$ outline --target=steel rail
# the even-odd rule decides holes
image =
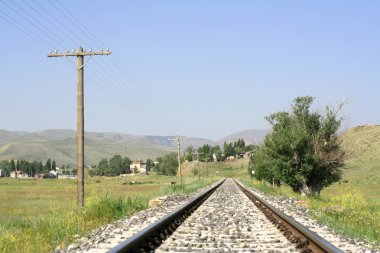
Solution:
[[[295,243],[297,248],[301,250],[301,252],[317,252],[315,253],[324,252],[332,253],[339,252],[344,252],[309,229],[293,219],[278,210],[261,198],[255,193],[250,189],[236,180],[234,180],[235,182],[245,194],[259,209],[263,211],[266,216],[292,243]]]
[[[207,191],[189,201],[188,203],[180,207],[172,213],[168,214],[131,237],[127,239],[115,247],[108,251],[108,253],[135,252],[153,252],[164,240],[170,236],[185,219],[189,216],[212,194],[225,180],[224,178],[221,182]]]

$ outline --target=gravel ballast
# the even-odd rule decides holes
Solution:
[[[283,239],[281,233],[277,233],[272,230],[273,225],[268,221],[269,225],[264,221],[265,217],[256,211],[256,208],[238,188],[232,180],[228,179],[224,184],[173,233],[172,237],[168,238],[156,251],[161,252],[169,251],[174,252],[289,252],[296,251],[293,246]],[[162,203],[154,207],[139,212],[131,216],[101,227],[93,231],[86,236],[79,239],[65,250],[57,248],[56,252],[105,252],[159,219],[175,210],[217,183],[199,190],[189,195],[174,195],[162,197]],[[345,252],[379,252],[370,250],[364,242],[340,236],[327,227],[320,224],[308,216],[309,210],[301,205],[300,201],[293,198],[268,196],[257,190],[251,188],[255,193],[272,205],[318,234]],[[275,245],[272,249],[270,244]]]
[[[231,251],[246,252],[298,252],[294,247],[282,234],[248,198],[238,187],[232,179],[228,179],[180,226],[155,252],[203,252],[218,251],[227,252]]]

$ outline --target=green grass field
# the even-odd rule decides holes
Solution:
[[[363,163],[348,163],[345,167],[343,176],[342,181],[331,186],[322,191],[321,197],[326,199],[330,198],[340,192],[356,191],[360,193],[361,195],[366,201],[368,205],[380,211],[380,159],[376,160]]]
[[[177,192],[187,194],[216,180],[217,177],[198,180],[191,176],[184,176],[184,186],[170,184],[174,181],[178,181],[177,177],[153,175],[138,175],[119,178],[107,178],[103,177],[85,178],[85,208],[76,207],[76,180],[61,179],[57,180],[32,180],[4,178],[0,179],[0,236],[0,252],[50,252],[58,246],[65,247],[73,240],[76,235],[83,235],[89,231],[123,216],[131,214],[142,209],[147,208],[149,199]],[[35,243],[37,239],[39,243]]]
[[[76,180],[62,179],[52,179],[36,180],[1,178],[0,183],[0,245],[0,252],[50,252],[58,246],[65,248],[75,237],[84,235],[85,233],[102,225],[148,207],[148,201],[153,198],[173,193],[180,193],[187,194],[199,188],[212,183],[224,177],[234,177],[242,180],[249,181],[247,170],[247,159],[243,159],[236,162],[228,163],[183,163],[183,186],[180,185],[178,176],[162,176],[153,174],[147,175],[130,175],[126,177],[85,177],[85,208],[76,207]],[[200,171],[200,175],[194,175],[192,171],[193,167]],[[174,181],[177,185],[171,185]],[[36,239],[40,243],[35,243]]]

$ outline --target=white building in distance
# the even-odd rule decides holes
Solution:
[[[135,161],[131,163],[130,168],[131,172],[134,173],[144,173],[142,174],[146,173],[146,163],[140,160],[141,161]]]

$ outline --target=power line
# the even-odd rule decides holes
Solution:
[[[9,4],[4,4],[26,24],[23,24],[2,11],[3,15],[0,18],[25,34],[34,40],[39,44],[46,48],[52,48],[50,40],[63,47],[66,41],[87,45],[80,37],[84,36],[99,46],[101,42],[82,22],[61,3],[58,1],[49,0],[50,5],[55,9],[81,33],[76,33],[72,28],[68,28],[58,17],[34,0],[35,6],[23,0],[24,7],[12,1],[13,7]],[[116,57],[111,57],[112,66],[104,62],[96,62],[92,66],[99,66],[96,72],[98,73],[96,80],[101,76],[109,80],[104,88],[112,87],[113,92],[107,92],[110,94],[115,94],[119,96],[127,95],[141,107],[133,109],[140,111],[143,113],[137,113],[141,118],[145,118],[150,127],[156,128],[167,129],[164,132],[169,135],[167,130],[171,128],[174,124],[168,119],[164,113],[158,112],[159,106],[151,103],[155,101],[149,95],[137,82]],[[27,11],[28,8],[37,16],[33,15]],[[124,85],[125,81],[132,85],[128,86]],[[39,35],[43,35],[47,40]],[[35,31],[28,28],[32,27]],[[69,60],[68,58],[61,59]],[[103,82],[99,81],[98,84]],[[76,35],[80,34],[83,36]]]
[[[82,34],[88,34],[91,36],[88,36],[91,40],[100,47],[104,44],[102,43],[90,32],[89,31],[83,23],[77,18],[62,4],[58,1],[56,1],[60,7],[56,7],[58,6],[51,0],[49,0],[49,1],[54,8],[56,9],[72,23],[77,29],[81,31]],[[64,10],[71,16],[66,15],[62,10]],[[72,20],[75,19],[75,21]],[[89,37],[94,37],[92,38]]]
[[[2,16],[0,16],[0,18],[1,18],[6,22],[20,31],[28,36],[36,42],[44,47],[50,48],[49,47],[49,45],[43,40],[37,36],[29,29],[22,25],[21,23],[14,19],[6,13],[4,12],[0,9],[0,12],[4,15],[8,17],[6,18],[5,18]]]
[[[165,120],[155,111],[149,107],[147,101],[150,101],[149,98],[143,96],[136,93],[129,87],[125,85],[123,85],[123,81],[117,74],[114,70],[114,69],[108,66],[106,66],[110,74],[110,78],[114,83],[117,87],[121,94],[125,96],[130,97],[133,102],[140,105],[139,109],[144,113],[147,115],[155,116],[158,120],[154,123],[159,126],[158,127],[166,129],[168,125]],[[102,67],[97,63],[99,62],[94,61],[98,70]]]
[[[59,8],[54,4],[52,0],[49,0],[50,3],[66,17],[70,22],[84,33],[85,33],[87,37],[92,37],[90,38],[93,42],[97,42],[99,46],[104,44],[77,18],[74,14],[58,1],[56,1],[60,6],[62,8]],[[125,68],[120,62],[117,58],[117,57],[113,55],[112,54],[111,59],[120,70],[124,73],[127,78],[131,80],[131,84],[136,88],[138,94],[139,92],[142,97],[149,95],[148,94],[150,93],[148,93],[142,89],[140,85],[138,85],[134,78],[128,73]],[[163,121],[161,116],[159,116],[160,121],[164,122],[168,122],[169,125],[174,125],[172,121],[166,117]],[[142,103],[150,110],[151,110],[151,106],[147,105],[144,99],[142,99]],[[147,101],[154,101],[150,96]],[[153,106],[157,111],[158,106]],[[64,14],[62,10],[64,10],[68,15]],[[157,115],[164,115],[166,114],[160,113]],[[80,25],[78,28],[78,24]],[[154,115],[154,110],[153,113]]]
[[[141,95],[149,97],[148,98],[148,100],[154,102],[154,100],[149,94],[149,93],[144,90],[138,83],[134,78],[126,69],[115,56],[114,57],[112,54],[111,59],[114,59],[114,62],[117,67],[118,65],[118,67],[127,78],[130,79],[132,84]],[[160,111],[158,111],[158,114],[163,116],[165,122],[169,122],[167,123],[173,126],[174,125],[175,125],[165,114]],[[157,110],[160,108],[155,104],[151,106],[156,109]]]
[[[152,122],[146,114],[139,113],[139,111],[136,106],[140,103],[132,96],[131,100],[133,100],[133,102],[131,103],[127,103],[126,98],[127,97],[131,97],[123,93],[118,86],[104,85],[101,83],[112,83],[116,81],[114,80],[110,80],[108,76],[105,76],[102,72],[94,70],[90,68],[89,70],[92,74],[95,77],[100,80],[102,80],[98,83],[101,85],[103,89],[110,91],[109,94],[112,94],[112,97],[116,99],[123,104],[124,104],[131,109],[136,116],[144,121],[146,125],[147,125],[154,128],[159,128],[160,132],[166,133],[166,131],[160,128]],[[92,63],[91,66],[95,66]]]
[[[27,2],[28,1],[22,0],[24,3],[25,4],[36,13],[44,20],[48,23],[51,24],[52,24],[48,18],[46,17],[39,11]],[[66,26],[61,22],[36,1],[34,0],[34,3],[41,9],[56,21],[64,27]],[[67,36],[70,41],[77,45],[77,44],[81,44],[80,41],[76,35],[69,30],[71,29],[66,29],[78,39],[77,41],[73,40],[71,37]],[[66,35],[65,33],[60,27],[56,26],[54,27],[62,34]]]
[[[44,30],[29,20],[17,10],[13,7],[11,6],[6,2],[0,2],[3,3],[5,5],[16,14],[30,25],[36,29],[42,34],[44,34],[48,37],[53,40],[58,44],[61,45],[65,45],[63,44],[62,44],[61,40],[59,40],[52,36]],[[23,10],[22,8],[19,9]],[[12,3],[14,4],[13,1]],[[46,29],[46,26],[45,27]]]

